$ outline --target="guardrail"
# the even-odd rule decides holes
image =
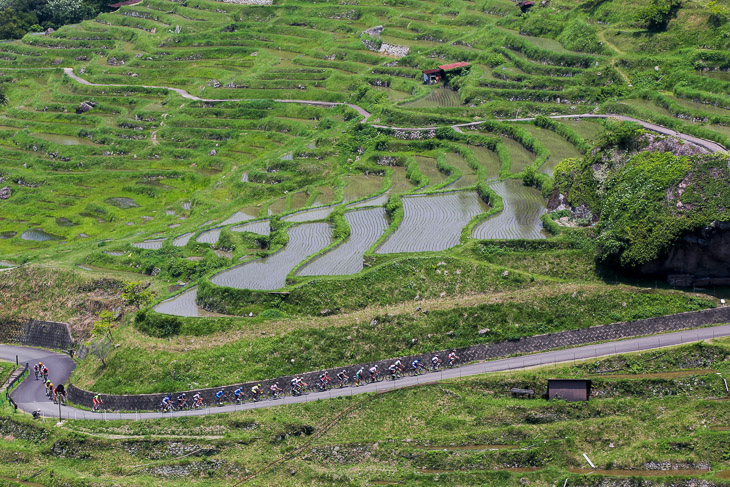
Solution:
[[[14,409],[15,412],[17,412],[18,404],[11,398],[11,392],[14,386],[21,381],[29,370],[29,365],[27,362],[20,374],[13,379],[8,385],[5,391],[5,395],[8,402]]]

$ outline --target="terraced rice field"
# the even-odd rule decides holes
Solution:
[[[248,223],[241,225],[231,227],[231,232],[247,232],[254,233],[262,235],[270,235],[270,223],[268,219]]]
[[[190,239],[194,234],[193,232],[190,232],[175,238],[173,241],[173,246],[178,247],[182,247],[186,246]]]
[[[196,239],[197,243],[210,244],[214,244],[218,242],[222,228],[218,227],[202,232]]]
[[[238,211],[222,222],[221,223],[222,226],[226,226],[234,224],[248,221],[254,219],[258,216],[258,208],[246,208]]]
[[[457,169],[461,172],[460,178],[447,186],[450,189],[458,189],[471,186],[477,183],[477,175],[473,169],[469,165],[463,157],[459,154],[448,152],[446,155],[446,162],[451,166]]]
[[[520,180],[510,179],[489,184],[491,188],[503,198],[504,208],[501,212],[477,225],[472,232],[472,237],[479,239],[539,239],[546,238],[540,219],[545,210],[545,201],[539,191],[531,187],[524,186]]]
[[[501,163],[496,153],[484,147],[478,146],[468,146],[480,164],[484,166],[486,170],[486,181],[498,179],[501,166]]]
[[[447,107],[456,107],[461,106],[461,101],[458,92],[454,91],[449,88],[443,87],[437,87],[432,89],[428,95],[419,99],[402,105],[403,107],[412,108],[424,108]]]
[[[345,217],[351,229],[351,234],[343,243],[330,251],[308,263],[296,273],[300,276],[347,275],[355,274],[363,269],[363,255],[380,237],[388,227],[384,207],[347,211]]]
[[[489,210],[474,191],[418,196],[406,196],[402,198],[404,211],[404,216],[400,225],[375,252],[382,254],[408,252],[420,252],[445,250],[458,244],[462,229],[471,219],[480,214]]]
[[[507,146],[511,159],[511,166],[510,171],[513,173],[517,173],[521,172],[530,165],[531,165],[535,158],[535,155],[528,150],[518,142],[511,138],[507,137],[502,137],[503,143]]]
[[[163,301],[153,308],[158,313],[184,317],[213,317],[222,315],[209,312],[198,306],[196,302],[197,298],[197,285],[169,299]]]
[[[306,210],[282,217],[282,221],[297,223],[301,222],[321,220],[327,218],[335,208],[335,206],[329,206],[329,207]]]
[[[358,200],[378,192],[382,188],[383,180],[382,176],[372,175],[357,174],[355,175],[350,175],[345,178],[344,199],[344,203],[348,203],[353,201]]]
[[[332,229],[330,225],[325,223],[298,224],[288,230],[289,241],[282,250],[270,256],[244,264],[222,272],[212,277],[211,282],[217,285],[241,289],[266,290],[276,290],[284,287],[286,283],[286,277],[296,265],[309,256],[325,248],[331,243],[332,235]]]
[[[592,145],[596,143],[604,130],[603,126],[599,122],[582,119],[561,119],[560,123],[568,126],[571,128],[587,142]]]
[[[144,242],[137,243],[131,244],[137,248],[150,250],[154,250],[162,248],[162,246],[166,238],[160,238],[156,239],[145,240]]]
[[[448,175],[441,172],[438,168],[436,159],[428,157],[416,156],[416,158],[420,172],[430,180],[427,188],[433,188],[441,185],[448,179]]]
[[[546,162],[540,167],[539,171],[552,176],[555,168],[560,161],[567,158],[579,158],[583,156],[574,145],[553,131],[537,127],[531,124],[526,124],[522,127],[528,131],[542,142],[550,152],[550,156]]]

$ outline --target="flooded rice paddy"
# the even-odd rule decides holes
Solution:
[[[427,177],[429,181],[428,185],[425,187],[432,187],[440,185],[448,179],[447,175],[441,172],[438,168],[436,159],[430,157],[416,156],[416,160],[418,164],[419,169],[423,175]]]
[[[218,227],[202,232],[196,239],[197,242],[207,244],[215,244],[219,240],[221,231],[222,231],[222,227]]]
[[[282,250],[265,258],[249,262],[217,274],[210,281],[215,284],[239,289],[272,290],[279,289],[285,286],[287,274],[302,260],[328,246],[332,239],[332,227],[325,223],[309,223],[291,227],[288,231],[289,241]]]
[[[236,226],[231,228],[231,231],[236,232],[247,232],[254,233],[262,235],[270,235],[270,223],[268,219],[246,223],[242,225]]]
[[[450,188],[458,189],[474,185],[477,181],[477,176],[475,172],[461,155],[456,153],[446,153],[446,162],[451,166],[459,170],[462,175],[455,181],[446,187]]]
[[[245,208],[238,211],[222,222],[221,225],[225,226],[234,224],[241,223],[254,219],[258,216],[258,208],[254,207],[252,208]]]
[[[523,185],[521,180],[510,179],[489,184],[491,188],[503,198],[504,208],[501,212],[477,225],[473,230],[472,237],[479,239],[541,239],[546,237],[545,233],[542,228],[540,217],[544,212],[546,203],[540,192],[534,188]]]
[[[104,200],[106,203],[121,209],[127,209],[139,207],[139,206],[133,199],[125,197],[114,197]]]
[[[353,201],[358,200],[373,194],[381,190],[383,182],[383,176],[359,174],[345,177],[344,199],[344,203],[348,203]]]
[[[82,138],[74,136],[50,133],[32,133],[31,136],[53,143],[66,146],[73,145],[84,145],[93,146],[98,145],[87,138]]]
[[[419,196],[406,196],[402,198],[404,213],[403,221],[393,234],[377,249],[376,253],[392,253],[434,251],[444,250],[459,244],[462,228],[474,217],[487,211],[488,207],[479,197],[476,192],[471,191]]]
[[[182,247],[186,246],[193,234],[192,232],[189,232],[178,237],[173,240],[173,246],[178,247]]]
[[[156,250],[161,249],[164,242],[167,238],[159,238],[155,239],[146,240],[142,242],[138,243],[133,243],[132,245],[137,248],[151,250]]]
[[[154,311],[159,313],[185,317],[212,317],[221,315],[209,312],[199,307],[196,302],[197,296],[197,285],[184,292],[164,301],[154,307]]]
[[[52,241],[63,240],[63,237],[46,232],[41,229],[30,229],[25,231],[21,235],[21,239],[29,241]]]
[[[544,144],[550,152],[550,156],[544,164],[540,168],[540,172],[553,176],[556,165],[561,161],[567,158],[579,158],[583,156],[574,145],[553,131],[537,127],[531,124],[525,124],[523,127]]]
[[[322,208],[317,208],[303,211],[292,214],[281,218],[282,221],[291,222],[300,222],[320,220],[327,218],[332,212],[336,208],[333,206]]]
[[[342,244],[310,262],[301,268],[297,274],[302,276],[339,275],[350,275],[359,272],[363,269],[363,255],[380,237],[388,227],[384,208],[377,207],[367,209],[350,211],[344,214],[351,229],[351,234]]]
[[[494,180],[498,179],[501,166],[501,163],[496,153],[482,146],[468,146],[480,164],[484,166],[486,170],[486,180]]]

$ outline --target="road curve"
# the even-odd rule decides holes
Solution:
[[[152,412],[134,413],[93,413],[68,406],[62,408],[62,419],[152,419],[164,417],[194,416],[270,407],[285,404],[302,403],[320,399],[328,399],[371,392],[382,392],[402,388],[434,383],[442,380],[495,372],[514,370],[543,365],[563,363],[621,353],[626,353],[678,345],[720,337],[730,336],[730,324],[603,343],[472,364],[414,377],[407,376],[395,382],[386,381],[354,388],[350,387],[296,397],[288,397],[278,400],[265,400],[202,410],[190,410],[165,414]],[[15,361],[16,354],[21,363],[42,361],[49,364],[53,383],[66,382],[74,366],[73,362],[65,355],[27,347],[0,345],[0,359]],[[58,417],[58,407],[46,399],[41,382],[34,380],[32,374],[12,393],[12,397],[24,411],[41,410],[47,417]]]
[[[668,135],[690,142],[705,148],[712,152],[728,153],[725,147],[715,142],[675,131],[668,128],[619,114],[576,114],[574,115],[564,115],[548,116],[553,119],[598,118],[611,118],[638,123],[647,129],[661,134]],[[102,84],[92,83],[75,74],[73,68],[66,67],[62,69],[65,74],[78,83],[89,86],[105,87],[126,87],[130,88],[139,87],[154,89],[163,89],[175,92],[187,99],[205,102],[222,102],[253,101],[249,99],[206,99],[195,96],[180,88],[161,86],[113,84]],[[332,107],[340,105],[345,105],[355,110],[363,117],[361,123],[367,122],[372,114],[360,106],[348,103],[305,100],[273,99],[273,101],[281,103],[292,103],[328,107]],[[434,130],[439,127],[398,127],[382,125],[371,125],[376,128],[385,128],[404,131],[421,131]],[[483,121],[451,125],[456,132],[463,133],[461,127],[479,126]],[[497,121],[506,122],[533,121],[536,117],[527,118],[497,119]]]

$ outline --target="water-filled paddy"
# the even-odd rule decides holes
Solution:
[[[460,154],[452,153],[446,153],[446,162],[451,166],[457,169],[462,173],[459,179],[449,185],[448,188],[459,189],[476,184],[477,180],[477,176],[473,169],[468,164],[464,158]]]
[[[133,199],[125,197],[112,197],[104,200],[109,205],[115,206],[121,209],[129,209],[134,208],[139,206]]]
[[[17,232],[13,231],[2,231],[4,232],[0,232],[0,239],[8,239],[13,238],[16,234],[17,236]]]
[[[507,137],[502,137],[502,141],[506,145],[511,158],[511,164],[510,171],[513,173],[519,173],[529,166],[535,160],[535,155],[528,150],[518,142],[511,138]]]
[[[351,234],[341,245],[312,261],[300,269],[297,275],[304,276],[329,275],[350,275],[361,271],[363,267],[363,255],[380,237],[388,227],[384,207],[366,209],[346,212],[345,217],[351,228]]]
[[[282,221],[293,222],[299,222],[312,221],[324,219],[328,217],[332,212],[335,208],[335,206],[329,206],[329,207],[306,210],[289,215],[281,218]]]
[[[64,227],[70,227],[75,226],[78,224],[64,217],[59,217],[55,219],[55,223],[59,226]]]
[[[159,238],[155,239],[145,240],[144,242],[136,243],[131,244],[137,248],[149,250],[154,250],[161,249],[164,242],[167,238]]]
[[[382,188],[383,178],[384,177],[373,175],[356,174],[345,177],[344,200],[345,203],[357,200],[378,192]]]
[[[274,290],[284,287],[286,283],[286,276],[296,265],[307,257],[321,250],[331,243],[332,235],[332,229],[330,225],[325,223],[311,223],[294,226],[288,230],[289,241],[282,250],[268,257],[250,262],[222,272],[214,276],[210,281],[217,285],[231,287],[239,289]]]
[[[215,244],[219,239],[222,228],[218,227],[202,232],[196,239],[197,242],[207,244]]]
[[[222,222],[221,225],[225,226],[233,224],[245,222],[253,219],[258,216],[258,208],[254,207],[248,207],[250,208],[245,208],[238,211]]]
[[[500,213],[484,221],[476,226],[473,231],[472,236],[478,239],[541,239],[546,237],[539,217],[545,212],[545,201],[539,191],[534,188],[523,185],[521,180],[510,179],[502,181],[491,183],[490,187],[503,198],[504,208]]]
[[[25,231],[21,235],[21,239],[31,241],[48,241],[63,240],[63,237],[46,232],[41,229],[30,229]]]
[[[262,235],[270,235],[270,222],[267,218],[266,220],[262,220],[251,222],[241,225],[233,227],[230,230],[233,232],[247,232],[254,233]]]
[[[415,252],[444,250],[459,244],[462,228],[475,216],[488,211],[488,207],[474,191],[417,196],[406,196],[402,198],[404,211],[404,216],[400,225],[375,252],[379,253]]]
[[[172,298],[163,301],[153,309],[159,313],[185,317],[202,317],[221,316],[217,314],[208,312],[198,306],[196,302],[197,296],[197,285],[184,292]]]
[[[416,156],[415,158],[418,164],[419,169],[423,175],[429,179],[428,187],[438,186],[448,179],[447,175],[441,172],[438,168],[436,159],[430,157]]]
[[[540,167],[540,172],[547,174],[552,176],[555,168],[560,161],[567,158],[580,158],[582,155],[575,146],[553,131],[541,128],[531,124],[526,124],[521,126],[543,143],[550,152],[550,156],[546,162]]]
[[[190,232],[175,238],[173,241],[173,246],[178,247],[182,247],[186,246],[190,239],[193,235],[193,232]]]
[[[67,135],[48,133],[32,133],[31,136],[50,142],[60,145],[84,145],[93,146],[97,145],[89,139],[83,138]]]
[[[482,166],[483,165],[486,169],[486,180],[496,180],[499,176],[501,165],[499,158],[496,153],[482,146],[467,146],[468,149],[472,151],[473,154]]]

